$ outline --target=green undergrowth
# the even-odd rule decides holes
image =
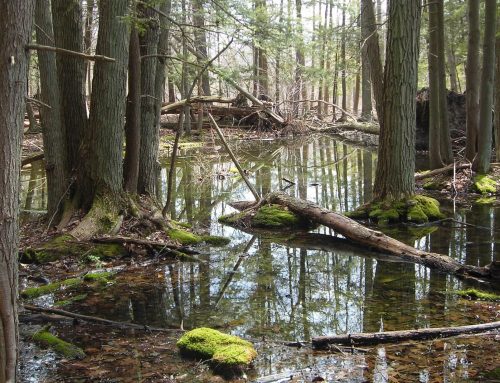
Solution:
[[[82,349],[75,345],[67,342],[59,338],[48,331],[49,330],[45,328],[33,334],[32,338],[34,342],[40,345],[40,346],[49,348],[53,350],[57,353],[65,358],[70,359],[81,359],[85,358],[86,354]]]
[[[287,208],[280,205],[272,204],[262,206],[255,212],[251,211],[239,212],[219,217],[219,222],[233,226],[243,226],[259,228],[278,229],[291,229],[311,227],[311,222],[290,211]]]
[[[252,344],[247,341],[235,336],[226,334],[210,328],[197,328],[186,333],[180,338],[177,344],[182,354],[186,356],[198,358],[211,361],[215,367],[231,369],[249,366],[257,354]]]
[[[167,235],[173,240],[177,241],[183,245],[195,245],[204,242],[215,247],[225,246],[230,243],[230,239],[225,237],[218,236],[204,235],[198,235],[176,227],[167,231]]]
[[[474,178],[473,183],[473,187],[472,185],[473,190],[482,194],[491,194],[496,193],[497,187],[497,182],[488,176],[484,174],[477,174]]]
[[[462,290],[456,291],[455,294],[461,297],[475,300],[494,301],[500,301],[500,295],[479,290],[471,288],[472,289]]]
[[[358,209],[346,213],[346,216],[355,219],[371,219],[382,225],[393,223],[405,222],[418,223],[423,223],[444,218],[444,216],[441,212],[439,202],[433,198],[420,195],[416,195],[411,198],[405,200],[395,201],[389,201],[374,202],[360,206]]]
[[[22,252],[19,260],[24,263],[29,263],[44,264],[56,261],[63,257],[70,256],[81,257],[84,253],[86,258],[93,257],[101,259],[109,259],[122,256],[127,254],[125,247],[120,244],[98,244],[78,243],[72,235],[61,235],[53,238],[40,246],[36,248],[29,248]]]
[[[114,275],[114,273],[108,272],[97,272],[86,274],[83,278],[70,278],[65,280],[59,281],[36,287],[31,287],[27,288],[21,292],[21,297],[27,299],[33,299],[41,296],[76,287],[82,285],[82,283],[91,284],[99,284],[103,285],[107,284]]]

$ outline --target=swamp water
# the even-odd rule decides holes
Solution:
[[[247,372],[248,380],[258,382],[307,382],[323,380],[333,382],[433,382],[500,381],[500,339],[498,335],[468,336],[432,341],[321,353],[313,352],[309,347],[293,348],[284,345],[288,342],[308,342],[314,336],[352,332],[370,332],[472,324],[499,320],[500,304],[462,300],[451,292],[468,286],[460,280],[417,265],[399,262],[350,244],[327,229],[320,228],[312,233],[248,233],[217,223],[218,217],[233,211],[228,202],[251,200],[252,196],[222,148],[213,146],[201,148],[183,148],[177,163],[175,197],[170,214],[176,220],[190,223],[197,232],[230,237],[231,243],[221,248],[199,247],[204,263],[159,263],[121,273],[104,289],[88,289],[86,297],[63,308],[69,311],[158,327],[213,327],[254,341],[259,355],[252,371]],[[373,150],[348,145],[327,136],[284,140],[231,141],[231,145],[260,194],[282,189],[297,197],[310,200],[337,212],[344,212],[353,209],[371,198],[371,187],[374,177],[376,154]],[[174,344],[180,333],[164,334],[105,328],[88,324],[57,324],[57,332],[86,350],[88,358],[77,362],[64,361],[41,368],[52,371],[39,381],[180,382],[220,381],[205,365],[180,359]],[[469,264],[485,265],[500,256],[500,208],[489,205],[457,205],[443,200],[444,213],[472,226],[456,224],[436,227],[389,227],[384,229],[388,234],[425,250],[447,254]],[[24,192],[21,197],[26,211],[43,210],[44,188],[39,179],[41,170],[35,167],[23,173]],[[163,169],[159,186],[165,194],[167,171]],[[48,297],[52,302],[68,297]],[[165,157],[163,164],[166,168],[170,160]]]

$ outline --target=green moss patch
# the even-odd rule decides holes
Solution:
[[[279,205],[265,205],[260,207],[254,216],[252,220],[252,224],[256,227],[267,228],[289,228],[296,227],[301,225],[301,219],[295,214],[291,212],[287,209]]]
[[[226,245],[230,243],[231,242],[230,238],[219,236],[206,235],[201,237],[203,241],[212,246],[217,247],[221,247]]]
[[[250,364],[257,354],[252,344],[238,337],[222,333],[216,330],[208,328],[197,328],[184,334],[176,344],[184,355],[190,356],[213,361],[218,367],[236,368],[250,365]]]
[[[82,280],[78,278],[71,278],[62,281],[51,283],[37,287],[31,287],[26,289],[21,292],[21,297],[28,299],[32,299],[48,294],[56,292],[65,288],[77,286],[81,284]]]
[[[201,237],[192,233],[179,229],[172,229],[168,231],[167,230],[167,235],[173,240],[175,240],[185,245],[191,245],[200,243],[202,241]]]
[[[68,359],[83,359],[86,355],[84,351],[80,348],[59,338],[51,333],[47,329],[43,329],[33,334],[32,339],[38,344],[44,347],[50,348],[62,356]]]
[[[483,174],[478,174],[474,177],[473,190],[478,192],[482,194],[496,193],[497,182],[488,176]]]
[[[496,301],[500,301],[500,295],[494,294],[471,288],[472,289],[462,290],[456,291],[455,294],[462,297],[475,300]]]
[[[106,284],[107,283],[114,277],[115,273],[111,272],[97,272],[93,273],[89,273],[84,276],[84,281],[92,283],[95,282],[102,284]]]
[[[77,295],[68,299],[57,301],[54,304],[54,306],[61,307],[69,305],[75,302],[77,302],[82,301],[86,299],[88,295],[86,294],[81,294]]]
[[[446,188],[446,183],[444,180],[435,178],[427,178],[423,180],[423,186],[422,184],[423,189],[428,190],[441,190],[445,188]]]

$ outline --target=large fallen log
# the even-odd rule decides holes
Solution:
[[[226,103],[231,104],[236,100],[233,98],[224,98],[220,96],[197,96],[189,99],[189,100],[185,99],[172,103],[168,103],[162,104],[161,110],[162,114],[167,114],[172,111],[177,111],[187,104],[206,103],[215,103],[213,102],[222,103]]]
[[[451,337],[463,334],[481,333],[500,328],[500,321],[482,324],[452,327],[432,328],[427,328],[412,330],[393,331],[373,333],[357,333],[329,336],[323,336],[312,338],[312,346],[317,349],[329,349],[331,345],[351,345],[355,346],[388,343],[393,343],[412,340],[425,340],[437,338]]]
[[[348,239],[356,243],[367,246],[383,253],[388,253],[402,258],[403,259],[464,278],[483,279],[488,279],[499,278],[498,272],[495,271],[499,265],[493,264],[485,267],[481,267],[470,265],[464,265],[449,256],[435,253],[426,252],[405,244],[378,231],[370,229],[343,215],[330,211],[311,202],[294,198],[281,192],[275,192],[270,194],[266,197],[266,201],[285,206],[291,211],[306,218],[315,223],[321,224],[334,230]]]

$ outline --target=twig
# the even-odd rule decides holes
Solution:
[[[27,44],[25,49],[34,50],[50,51],[52,52],[75,56],[92,61],[97,61],[114,62],[117,61],[113,58],[101,55],[90,55],[80,52],[65,49],[56,47],[36,44]]]
[[[25,100],[31,103],[34,103],[44,107],[48,109],[52,109],[53,108],[49,105],[37,99],[26,97],[25,96]]]

